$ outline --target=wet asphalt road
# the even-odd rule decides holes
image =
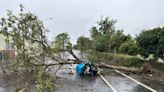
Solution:
[[[69,71],[68,66],[62,66],[62,67],[57,73],[57,77],[58,75],[57,82],[56,80],[57,87],[51,90],[46,92],[112,92],[112,91],[104,82],[99,76],[91,76],[87,75],[83,76],[80,76],[75,73],[73,75],[68,73]],[[108,69],[103,69],[103,74],[104,76],[108,81],[118,92],[150,92],[150,91],[141,86],[126,78],[121,75],[120,75],[116,73],[112,70]],[[136,75],[128,75],[139,81],[151,87],[159,92],[164,92],[164,80],[163,82],[159,81],[154,81],[146,79]],[[2,78],[0,78],[0,92],[15,92],[16,86],[17,88],[19,84],[16,83],[14,79],[5,80]],[[28,87],[28,91],[26,92],[38,92],[36,91],[31,91]],[[52,74],[54,73],[52,70]]]
[[[91,76],[87,75],[83,76],[80,76],[76,74],[72,75],[68,74],[68,71],[60,69],[62,70],[58,71],[58,76],[60,77],[57,81],[57,82],[59,85],[56,90],[53,91],[58,92],[112,92],[111,88],[109,88],[99,76]],[[139,85],[128,79],[123,76],[116,73],[112,70],[108,69],[103,69],[104,72],[103,73],[104,76],[113,87],[119,92],[152,92]],[[151,87],[159,92],[164,92],[164,80],[163,82],[159,81],[155,81],[146,79],[138,76],[136,75],[132,75],[132,74],[128,76],[130,76],[135,79]]]

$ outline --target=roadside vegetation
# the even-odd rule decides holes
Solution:
[[[164,27],[160,27],[152,29],[147,30],[143,30],[140,34],[135,37],[133,37],[129,34],[125,34],[124,31],[124,30],[117,29],[115,26],[116,20],[110,19],[107,17],[103,18],[103,16],[100,21],[97,22],[96,26],[91,27],[90,31],[89,29],[91,35],[89,38],[85,37],[79,37],[79,38],[76,45],[74,45],[74,49],[82,50],[83,51],[87,51],[91,52],[89,56],[88,54],[88,59],[93,62],[103,62],[126,66],[137,67],[141,66],[144,62],[145,61],[149,61],[151,55],[151,61],[152,61],[156,62],[159,58],[163,60],[164,54]],[[87,39],[89,40],[84,40]],[[80,38],[80,42],[79,40]]]
[[[92,54],[89,54],[88,57],[89,60],[95,62],[93,63],[98,63],[103,62],[107,64],[115,65],[119,66],[134,67],[140,67],[144,62],[140,60],[141,59],[135,56],[132,56],[123,54],[119,54],[107,53],[96,52],[92,52]]]

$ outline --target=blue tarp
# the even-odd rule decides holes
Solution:
[[[76,73],[80,75],[83,74],[83,73],[85,69],[85,64],[81,63],[82,64],[77,64],[76,69]]]

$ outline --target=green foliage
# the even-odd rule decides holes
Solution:
[[[82,36],[78,38],[77,43],[77,49],[80,49],[78,50],[83,51],[91,49],[92,43],[90,39],[86,37]]]
[[[102,35],[112,35],[115,31],[115,26],[116,20],[111,19],[110,21],[109,17],[107,17],[103,19],[102,17],[100,21],[98,21],[99,29],[99,34]]]
[[[47,31],[44,27],[42,23],[38,18],[37,16],[31,13],[24,13],[22,7],[21,10],[19,14],[17,15],[15,15],[11,12],[13,11],[8,11],[7,16],[7,17],[2,18],[0,22],[1,22],[1,27],[0,33],[7,37],[7,40],[10,41],[9,39],[11,39],[15,46],[15,49],[17,53],[16,59],[16,63],[15,65],[21,66],[23,70],[26,70],[36,67],[31,64],[32,63],[42,64],[45,60],[44,59],[45,55],[49,53],[48,50],[50,51],[50,48],[48,46],[46,38],[47,39],[45,35]]]
[[[137,45],[134,40],[129,40],[131,41],[128,41],[122,44],[119,48],[119,52],[122,53],[130,55],[137,55],[139,51],[139,47]]]
[[[130,40],[132,39],[130,35],[127,35],[123,34],[123,30],[118,30],[111,36],[110,41],[110,46],[111,52],[116,52],[114,53],[118,52],[119,47],[124,43],[125,43]]]
[[[111,21],[108,17],[106,18],[102,18],[100,19],[102,20],[98,21],[98,25],[96,28],[95,26],[90,29],[90,31],[92,39],[93,44],[92,46],[95,51],[106,52],[112,52],[116,53],[121,45],[122,44],[126,42],[127,41],[132,39],[130,35],[127,35],[123,34],[123,30],[117,30],[116,32],[115,26],[116,20],[111,19]]]
[[[97,22],[98,24],[98,26],[97,27],[93,26],[90,30],[91,36],[94,41],[97,37],[106,35],[111,36],[115,31],[115,26],[116,20],[111,19],[111,20],[107,17],[105,18],[101,18],[101,20]]]
[[[121,66],[132,67],[140,67],[143,62],[140,61],[140,58],[139,58],[135,56],[126,55],[120,54],[105,53],[93,52],[88,55],[88,59],[93,62],[99,63],[100,62],[104,62],[108,64],[121,65]]]
[[[150,54],[154,54],[154,55],[157,59],[158,57],[164,60],[164,27],[160,28],[157,28],[149,30],[144,31],[140,33],[141,34],[137,37],[137,41],[139,45],[141,48],[141,55],[145,57],[146,59],[149,55]]]
[[[45,73],[46,72],[39,72],[37,80],[38,84],[37,82],[37,88],[38,92],[44,92],[49,90],[55,85],[53,84],[52,84],[51,80],[52,82],[52,79],[50,75]]]
[[[112,35],[113,35],[115,31],[115,27],[114,26],[116,22],[115,20],[111,20],[107,17],[108,18],[101,18],[101,20],[97,22],[98,24],[98,26],[96,27],[92,27],[90,30],[91,36],[93,41],[93,45],[91,46],[95,49],[93,50],[104,52],[105,50],[105,52],[109,51],[110,47],[110,39]]]
[[[93,43],[93,49],[96,51],[104,52],[108,52],[109,50],[109,38],[106,36],[100,36],[98,37],[97,37],[95,41]]]
[[[48,44],[47,41],[46,32],[47,34],[48,30],[44,28],[42,21],[40,21],[38,17],[35,15],[29,12],[27,13],[23,11],[23,7],[24,6],[20,5],[21,9],[20,8],[20,13],[16,15],[13,14],[12,11],[8,11],[7,16],[2,18],[0,21],[0,33],[6,36],[6,41],[12,41],[14,44],[16,52],[16,60],[12,62],[13,64],[11,68],[19,73],[29,72],[31,73],[35,73],[37,74],[41,72],[44,72],[45,68],[46,67],[42,67],[43,64],[45,64],[47,58],[54,58],[56,57],[52,57],[52,50]],[[43,86],[47,88],[51,86],[48,86],[50,79],[43,79],[39,80],[38,79],[38,84],[41,81],[45,81],[46,84]],[[45,77],[48,78],[50,77]]]
[[[68,34],[69,33],[61,33],[57,35],[54,42],[55,46],[54,47],[54,51],[63,50],[65,50],[68,45],[72,43],[70,43],[70,38]]]
[[[110,36],[113,35],[114,31],[115,33],[115,25],[116,21],[112,19],[111,20],[107,17],[105,18],[101,18],[101,20],[97,22],[98,24],[98,26],[96,27],[92,27],[90,30],[91,35],[92,39],[96,39],[98,36],[102,36],[105,35],[106,37],[106,35]]]
[[[94,40],[100,35],[96,27],[92,27],[89,31],[90,31],[92,40]]]

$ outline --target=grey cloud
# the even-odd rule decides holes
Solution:
[[[16,12],[17,12],[21,3],[25,6],[27,11],[31,11],[38,15],[42,20],[43,20],[52,16],[53,20],[48,20],[43,22],[50,31],[48,35],[50,40],[51,39],[56,35],[59,33],[64,32],[68,32],[70,35],[73,42],[75,44],[76,40],[80,35],[89,36],[89,31],[88,31],[92,25],[95,25],[96,21],[98,21],[101,17],[101,15],[105,16],[109,16],[110,18],[117,19],[117,23],[116,25],[118,29],[122,29],[124,30],[126,34],[130,34],[134,36],[134,35],[139,33],[142,29],[147,29],[164,25],[164,11],[163,13],[164,5],[164,1],[162,0],[0,0],[0,17],[4,14],[6,10],[12,10]]]

